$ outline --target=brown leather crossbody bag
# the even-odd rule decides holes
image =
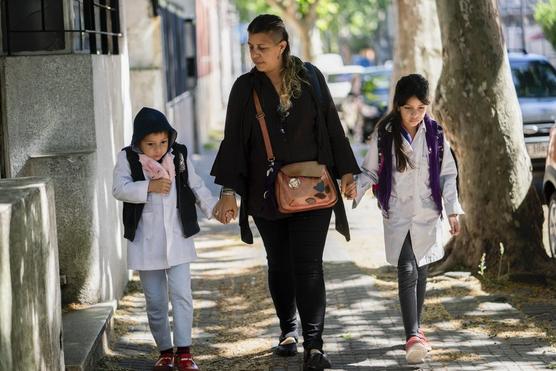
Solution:
[[[330,175],[325,165],[320,164],[316,161],[305,161],[290,164],[280,167],[276,175],[274,183],[274,190],[277,207],[281,213],[292,213],[326,208],[331,207],[337,202],[337,194],[333,179]],[[269,171],[273,171],[275,159],[272,148],[264,113],[258,96],[255,90],[253,90],[253,96],[258,120],[263,137],[267,158],[269,162]]]

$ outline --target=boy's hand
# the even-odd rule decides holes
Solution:
[[[354,180],[353,174],[352,173],[348,173],[348,174],[343,175],[341,179],[341,193],[349,200],[355,199],[357,195],[357,185]]]
[[[168,194],[170,191],[172,182],[168,179],[160,178],[162,179],[150,180],[149,183],[148,188],[148,192],[158,193],[163,194]]]

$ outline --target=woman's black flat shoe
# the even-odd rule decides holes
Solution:
[[[315,349],[305,350],[304,357],[303,371],[320,371],[331,367],[331,363],[328,358],[326,354],[319,350]]]
[[[288,337],[282,340],[281,340],[277,347],[275,349],[274,353],[279,356],[285,357],[294,356],[297,354],[297,339],[293,337]]]

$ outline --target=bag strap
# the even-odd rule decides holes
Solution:
[[[256,116],[260,126],[263,137],[268,162],[273,162],[275,159],[272,148],[269,135],[268,129],[265,118],[265,115],[262,109],[260,101],[257,92],[253,88],[253,96],[257,115]]]

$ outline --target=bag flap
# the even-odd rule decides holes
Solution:
[[[290,177],[298,177],[302,176],[307,177],[321,177],[325,169],[325,165],[320,164],[316,161],[306,161],[302,162],[298,162],[286,165],[280,168],[280,171]]]

